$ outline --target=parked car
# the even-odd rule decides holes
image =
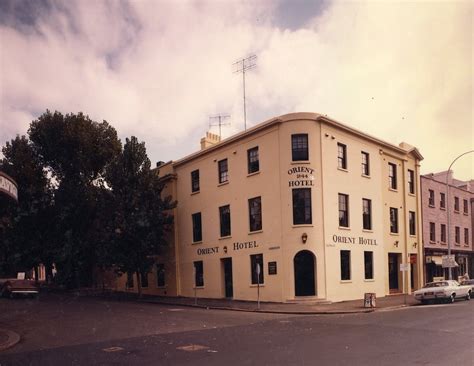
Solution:
[[[461,285],[455,280],[447,280],[445,281],[439,281],[427,283],[423,288],[418,290],[414,292],[414,296],[416,300],[420,301],[423,305],[431,301],[437,301],[435,300],[446,301],[452,303],[457,299],[463,298],[470,301],[472,290],[471,286]]]
[[[11,298],[17,295],[28,296],[37,296],[39,293],[39,287],[36,281],[27,279],[6,279],[0,286],[0,297],[9,297]]]
[[[469,279],[467,280],[463,280],[461,283],[461,285],[470,286],[471,288],[471,296],[474,291],[474,279]]]

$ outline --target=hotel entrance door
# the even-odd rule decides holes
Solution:
[[[304,250],[297,253],[294,258],[294,265],[295,287],[295,296],[316,296],[315,281],[315,256],[309,251]]]
[[[224,279],[225,297],[228,298],[232,298],[233,296],[233,286],[232,265],[232,258],[223,258],[225,259],[221,259],[224,275]]]

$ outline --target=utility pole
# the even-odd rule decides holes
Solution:
[[[244,116],[244,130],[246,130],[246,104],[245,81],[245,75],[246,71],[252,69],[256,67],[256,63],[257,56],[255,55],[251,55],[238,61],[233,64],[234,67],[236,67],[234,73],[242,73],[243,77],[243,96]]]
[[[223,121],[231,117],[227,114],[217,114],[219,115],[211,116],[209,118],[210,122],[209,123],[209,127],[218,126],[219,128],[219,136],[220,140],[222,138],[221,131],[221,127],[226,125],[230,125],[232,123],[228,122],[227,123],[223,122]],[[212,123],[213,120],[217,120],[217,122]]]

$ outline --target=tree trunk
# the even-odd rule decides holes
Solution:
[[[137,286],[138,294],[138,298],[141,298],[142,296],[141,279],[140,272],[138,271],[136,272],[137,276]]]

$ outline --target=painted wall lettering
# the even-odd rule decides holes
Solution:
[[[209,248],[198,248],[197,250],[197,254],[199,255],[216,254],[218,253],[219,247],[213,247]]]
[[[239,250],[244,249],[257,248],[258,246],[256,242],[257,241],[251,241],[247,242],[237,242],[233,243],[233,250]]]
[[[377,245],[377,243],[376,239],[372,239],[361,237],[355,238],[357,237],[349,237],[337,235],[333,235],[332,238],[333,242],[338,243],[355,244],[357,243],[361,245]]]

